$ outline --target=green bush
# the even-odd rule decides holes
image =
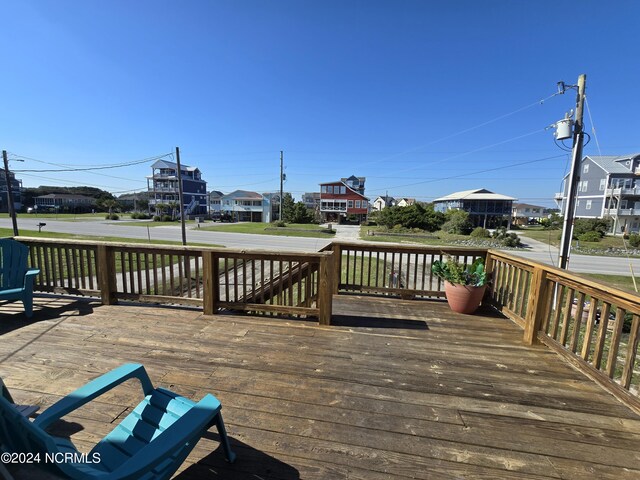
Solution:
[[[482,227],[477,227],[471,232],[470,236],[476,238],[488,238],[491,236],[490,232],[486,229]]]
[[[611,219],[605,219],[595,218],[591,219],[579,218],[574,221],[573,236],[574,239],[579,239],[580,235],[590,232],[597,232],[602,239],[611,227]]]
[[[517,248],[522,246],[522,243],[519,237],[516,233],[507,233],[507,229],[504,227],[498,227],[494,232],[492,237],[498,241],[502,246],[513,248]]]
[[[445,223],[442,226],[442,230],[447,233],[463,235],[469,235],[473,228],[473,226],[469,218],[468,212],[460,210],[448,210],[445,215],[447,219]]]
[[[628,240],[629,244],[632,248],[636,248],[640,247],[640,235],[636,233],[631,233],[629,236]]]
[[[281,220],[274,222],[274,224],[277,228],[278,227],[282,228],[287,226],[285,222]]]
[[[147,219],[151,218],[149,214],[141,212],[135,212],[131,214],[131,218],[134,219]]]
[[[589,242],[599,242],[602,238],[599,232],[593,231],[589,231],[588,232],[580,233],[582,234],[578,235],[578,241]]]
[[[402,207],[394,206],[385,208],[379,212],[373,214],[371,219],[380,225],[392,229],[394,226],[399,225],[405,228],[412,229],[417,228],[424,231],[433,232],[440,229],[445,220],[445,214],[435,211],[432,204],[417,203],[406,207]]]
[[[105,217],[105,219],[110,220],[119,220],[119,216],[117,214],[113,214],[113,213],[111,214],[107,214]]]

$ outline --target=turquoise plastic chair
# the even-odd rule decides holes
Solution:
[[[17,241],[9,238],[4,239],[0,239],[0,249],[2,252],[0,256],[0,301],[13,301],[20,300],[24,303],[25,314],[27,318],[31,318],[33,314],[33,287],[35,276],[39,274],[40,270],[36,268],[28,269],[27,264],[29,252],[29,248]]]
[[[214,424],[217,428],[227,461],[234,462],[235,456],[231,449],[222,418],[220,402],[212,395],[208,394],[197,403],[162,388],[154,388],[143,366],[138,364],[126,364],[92,381],[59,401],[42,413],[32,422],[19,413],[6,398],[0,396],[0,445],[4,451],[40,454],[41,458],[62,458],[66,453],[76,457],[74,461],[47,463],[56,467],[63,474],[72,479],[135,480],[169,479],[184,461],[200,439]],[[125,419],[86,455],[82,457],[69,439],[52,436],[45,431],[47,427],[64,416],[132,377],[140,381],[145,398]]]

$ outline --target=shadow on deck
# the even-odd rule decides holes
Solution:
[[[452,313],[443,301],[418,302],[338,295],[334,300],[334,325],[325,328],[313,322],[235,315],[204,316],[196,310],[101,304],[60,298],[37,298],[34,319],[26,322],[17,304],[1,306],[0,374],[19,403],[37,403],[45,407],[96,376],[126,362],[143,362],[155,383],[196,399],[211,391],[222,401],[225,421],[239,458],[233,466],[225,463],[214,432],[200,442],[176,477],[183,480],[204,478],[327,479],[546,479],[551,478],[640,479],[640,418],[545,347],[523,345],[521,329],[489,309],[471,317]],[[56,432],[70,436],[80,449],[87,450],[139,400],[137,385],[125,385],[67,417]],[[14,467],[15,478],[47,478],[37,470]]]

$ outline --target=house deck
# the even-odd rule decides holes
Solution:
[[[49,297],[37,297],[34,319],[26,322],[18,304],[0,305],[0,374],[18,402],[47,406],[89,380],[125,362],[143,362],[155,383],[195,399],[208,392],[214,393],[223,403],[223,414],[238,460],[234,465],[226,464],[214,430],[198,444],[175,478],[184,479],[225,478],[278,479],[522,479],[640,479],[640,417],[543,346],[524,346],[521,329],[489,309],[473,316],[454,314],[443,301],[416,302],[353,296],[335,296],[333,326],[323,327],[314,322],[242,315],[203,316],[200,311],[166,307],[101,305],[97,302]],[[87,450],[141,399],[137,384],[126,384],[71,415],[56,426],[56,433],[70,436],[81,450]],[[31,467],[12,467],[15,478],[48,478]]]

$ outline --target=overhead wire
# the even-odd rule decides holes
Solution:
[[[421,150],[426,147],[470,132],[483,127],[504,119],[529,109],[535,106],[544,104],[548,100],[560,94],[556,91],[554,94],[505,114],[499,116],[470,127],[464,129],[429,142],[423,145],[415,147],[405,151],[401,152],[370,162],[362,164],[363,166],[376,164],[383,162]]]
[[[624,250],[628,261],[631,276],[635,292],[638,293],[639,289],[636,280],[631,259],[626,240],[623,233],[622,238]],[[592,132],[595,140],[599,155],[602,156],[602,153],[595,126],[587,97],[585,96],[585,105],[586,105]]]
[[[118,168],[122,168],[146,163],[166,157],[173,154],[165,154],[134,161],[117,163],[118,164],[107,164],[99,166],[77,168],[68,168],[70,164],[64,164],[45,161],[19,155],[12,153],[12,158],[19,159],[28,160],[64,168],[63,170],[57,169],[15,169],[14,172],[25,173],[36,173],[40,172],[44,173],[51,172],[70,172],[91,171]]]
[[[459,178],[471,175],[510,168],[535,163],[542,162],[562,157],[565,155],[557,155],[553,156],[538,159],[530,160],[486,169],[454,175],[447,176],[425,181],[409,183],[409,184],[398,185],[372,190],[375,191],[382,191],[395,188],[400,188],[410,186],[420,185],[439,181]]]

